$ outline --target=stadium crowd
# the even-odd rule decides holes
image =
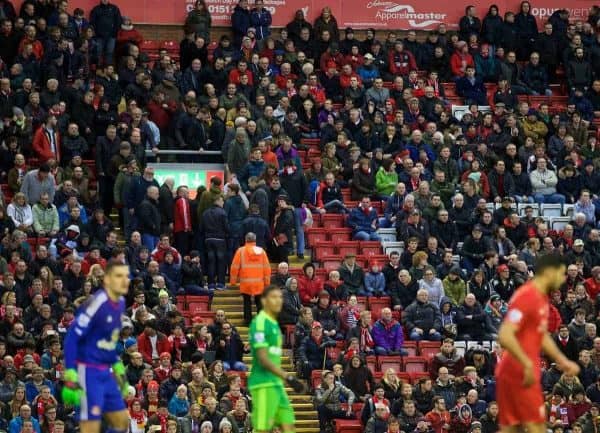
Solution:
[[[498,431],[493,370],[503,351],[494,341],[511,295],[531,274],[536,256],[561,253],[568,267],[566,284],[553,295],[548,328],[569,358],[580,363],[581,375],[572,378],[547,364],[542,379],[546,394],[549,432],[597,433],[600,429],[600,339],[597,335],[600,286],[600,144],[600,7],[592,6],[586,20],[570,19],[568,10],[558,10],[539,28],[526,0],[516,13],[491,5],[485,13],[469,5],[454,32],[445,23],[427,32],[365,30],[363,39],[351,27],[341,31],[328,6],[312,24],[298,10],[289,25],[275,31],[263,0],[239,0],[232,15],[231,34],[215,38],[208,6],[199,0],[186,17],[181,44],[155,45],[145,40],[118,5],[102,0],[91,11],[70,10],[67,0],[24,0],[18,12],[9,0],[0,0],[0,180],[2,187],[0,214],[0,429],[12,433],[68,433],[76,431],[72,408],[61,403],[62,340],[77,308],[102,284],[103,267],[111,259],[129,264],[132,282],[122,334],[114,342],[128,369],[131,433],[248,433],[251,429],[243,356],[249,349],[223,310],[216,311],[214,323],[181,312],[179,299],[227,290],[228,262],[240,277],[246,323],[250,320],[252,295],[259,309],[260,285],[248,289],[243,280],[263,277],[233,259],[242,244],[264,248],[276,270],[269,281],[284,288],[284,307],[280,317],[298,374],[312,384],[320,431],[333,431],[332,420],[357,419],[367,433],[492,433]],[[150,164],[165,149],[189,151],[174,161],[225,161],[225,175],[194,191],[168,177],[160,186]],[[328,269],[307,237],[331,215],[339,215],[358,251],[345,253],[338,268]],[[362,243],[382,241],[385,230],[404,246],[383,259],[362,259]],[[313,258],[299,270],[290,268],[288,257],[304,262],[308,248]],[[261,249],[249,248],[241,255],[262,261]],[[453,114],[452,105],[467,105],[465,113]],[[110,216],[115,209],[119,215],[117,225]]]

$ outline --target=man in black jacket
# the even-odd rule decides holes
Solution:
[[[305,177],[295,164],[293,160],[285,160],[283,171],[280,177],[281,186],[287,193],[291,203],[294,207],[294,213],[297,253],[298,258],[303,259],[305,245],[303,225],[303,217],[306,213],[305,207],[308,202],[308,185]]]
[[[212,206],[203,213],[201,223],[202,230],[204,234],[204,239],[207,257],[207,270],[209,290],[213,288],[220,290],[225,289],[226,253],[226,242],[229,232],[229,228],[226,214],[223,208],[224,202],[223,196],[217,196]]]
[[[151,186],[147,188],[146,198],[142,201],[137,209],[136,214],[138,218],[138,229],[142,235],[142,242],[151,252],[156,247],[160,235],[161,219],[161,214],[158,201],[159,195],[159,189],[155,186]]]
[[[407,307],[403,314],[402,321],[409,333],[411,340],[420,341],[420,340],[441,341],[442,337],[440,332],[441,328],[441,317],[439,309],[433,304],[429,302],[427,289],[420,289],[417,293],[416,300]]]

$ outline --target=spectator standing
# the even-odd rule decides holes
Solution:
[[[186,18],[185,23],[186,31],[202,37],[207,44],[210,40],[210,33],[212,25],[212,20],[211,15],[204,0],[197,0],[195,3],[194,9],[189,12]]]
[[[21,186],[21,191],[26,197],[29,204],[33,205],[39,202],[42,194],[46,193],[51,203],[53,202],[55,193],[55,182],[54,178],[50,173],[50,167],[46,164],[42,164],[38,169],[28,172],[24,177]]]
[[[204,236],[204,246],[206,250],[207,257],[207,261],[206,265],[209,289],[223,290],[225,287],[225,274],[227,265],[226,261],[227,253],[227,239],[230,232],[226,213],[223,208],[224,204],[224,197],[221,195],[216,197],[212,205],[202,215],[201,226]]]
[[[251,319],[251,300],[253,296],[258,312],[261,308],[260,297],[265,287],[270,284],[271,272],[268,258],[264,249],[256,245],[256,235],[251,232],[246,234],[245,239],[246,243],[236,251],[230,269],[230,284],[237,284],[239,279],[240,288],[244,301],[244,319],[247,324]]]
[[[98,46],[99,52],[99,57],[103,60],[105,64],[113,64],[114,58],[113,59],[115,48],[117,35],[122,23],[121,13],[119,7],[109,2],[109,0],[101,0],[100,3],[93,8],[90,13],[90,25],[94,30],[95,36],[95,40]]]
[[[181,255],[186,256],[190,251],[190,242],[191,244],[193,234],[191,206],[189,198],[189,190],[187,186],[182,185],[177,188],[175,202],[174,200],[173,222],[174,246]]]
[[[51,159],[58,161],[61,161],[61,139],[59,131],[57,129],[57,117],[51,114],[47,115],[42,126],[38,128],[33,137],[32,147],[34,152],[42,162],[46,162]]]
[[[136,213],[138,217],[138,224],[137,226],[142,236],[142,243],[152,252],[157,245],[160,234],[161,220],[161,215],[159,203],[159,189],[155,186],[149,186],[146,191],[146,198],[142,200],[137,209]]]
[[[241,47],[242,38],[246,36],[251,25],[251,16],[248,4],[248,0],[239,0],[238,4],[234,8],[233,13],[231,19],[231,25],[233,30],[234,38],[234,43],[236,47]]]

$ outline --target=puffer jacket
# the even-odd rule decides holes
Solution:
[[[416,300],[407,307],[403,314],[402,320],[410,333],[415,327],[417,327],[423,330],[425,335],[427,335],[431,329],[436,329],[438,332],[441,328],[441,319],[439,309],[434,305],[428,302],[424,303]]]
[[[387,324],[381,319],[374,324],[372,330],[372,334],[375,345],[383,348],[389,351],[398,351],[403,348],[404,339],[404,335],[402,327],[400,323],[394,320]]]
[[[32,207],[33,219],[33,226],[35,231],[38,232],[43,231],[47,232],[54,231],[58,232],[59,228],[59,218],[57,209],[55,205],[50,205],[44,208],[41,204],[37,203]]]

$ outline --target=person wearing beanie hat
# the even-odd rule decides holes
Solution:
[[[364,290],[358,293],[361,296],[374,296],[379,297],[384,294],[386,285],[385,281],[385,277],[383,273],[381,264],[378,261],[374,260],[369,263],[369,271],[365,273],[364,282]]]
[[[176,311],[176,306],[171,302],[169,294],[167,290],[163,288],[159,290],[158,295],[159,304],[152,309],[152,313],[159,319],[166,318],[167,314],[172,311]]]
[[[167,379],[170,375],[171,371],[171,355],[167,352],[162,352],[159,357],[159,365],[154,370],[154,376],[159,383],[161,383]]]

